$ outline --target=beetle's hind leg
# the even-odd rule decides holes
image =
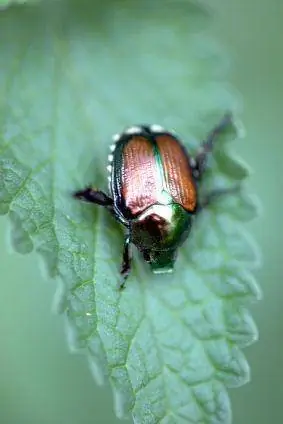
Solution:
[[[73,193],[73,197],[90,203],[93,203],[106,207],[111,210],[113,207],[113,199],[108,196],[102,191],[93,189],[92,187],[86,187],[85,189],[77,191]]]
[[[232,121],[232,113],[226,113],[218,124],[212,129],[203,142],[201,147],[196,157],[191,160],[191,164],[194,178],[198,181],[202,178],[203,174],[206,169],[207,162],[207,158],[209,154],[213,149],[215,143],[219,135],[223,132],[231,125]]]
[[[122,262],[120,274],[121,274],[122,280],[120,284],[119,285],[119,289],[121,289],[125,288],[125,283],[130,273],[131,269],[131,261],[132,257],[130,245],[130,239],[129,235],[127,235],[124,242],[124,246]]]

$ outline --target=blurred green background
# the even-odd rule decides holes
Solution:
[[[225,44],[233,59],[230,81],[241,93],[244,103],[243,119],[247,132],[247,137],[235,149],[254,170],[250,182],[250,189],[260,197],[264,211],[259,218],[248,226],[261,248],[264,265],[256,273],[264,295],[263,301],[253,307],[253,314],[260,331],[260,341],[245,351],[252,370],[252,381],[244,387],[230,392],[232,401],[235,424],[254,424],[282,423],[283,373],[283,310],[281,306],[283,295],[282,279],[283,275],[282,261],[283,257],[282,200],[283,179],[281,175],[281,165],[283,150],[282,132],[283,88],[283,4],[281,0],[266,1],[244,0],[209,1],[217,12],[213,32]],[[1,376],[0,381],[0,424],[64,424],[121,423],[114,415],[110,387],[96,387],[89,370],[84,356],[70,354],[67,347],[63,318],[50,313],[55,287],[55,282],[43,283],[37,256],[33,254],[23,257],[7,251],[8,222],[4,217],[0,221],[1,280],[0,317],[1,348],[0,353]]]

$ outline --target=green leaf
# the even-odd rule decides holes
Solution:
[[[73,348],[84,348],[97,381],[109,378],[113,387],[115,406],[118,417],[131,412],[136,423],[230,423],[231,415],[227,387],[241,386],[249,379],[249,368],[240,348],[248,345],[257,338],[256,328],[247,310],[247,304],[259,297],[259,291],[250,271],[256,260],[254,248],[239,222],[250,219],[257,213],[253,201],[244,193],[230,195],[202,213],[188,242],[181,248],[174,276],[153,276],[136,255],[132,274],[123,293],[117,290],[123,239],[121,228],[101,209],[75,201],[69,196],[72,191],[92,182],[103,189],[107,187],[105,165],[112,133],[122,130],[127,125],[144,122],[157,123],[176,130],[193,151],[227,109],[237,109],[237,99],[225,82],[227,59],[221,49],[199,30],[207,27],[210,17],[201,7],[187,1],[113,1],[104,2],[46,2],[33,7],[9,9],[0,15],[0,213],[9,215],[12,226],[11,234],[13,246],[18,252],[25,253],[35,249],[42,257],[49,276],[61,281],[59,307],[67,317],[70,343]],[[218,144],[203,186],[203,192],[214,186],[232,186],[244,180],[248,174],[243,164],[232,157],[226,142],[235,138],[235,128],[231,127]]]
[[[0,11],[5,8],[14,4],[18,4],[33,3],[37,2],[39,0],[0,0]]]

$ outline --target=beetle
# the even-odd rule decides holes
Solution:
[[[220,134],[232,124],[232,117],[231,113],[226,113],[218,124],[207,136],[195,157],[190,156],[177,136],[158,125],[138,125],[129,127],[121,133],[113,136],[114,143],[110,146],[111,152],[108,157],[109,163],[107,167],[109,174],[109,194],[89,186],[72,194],[76,198],[105,207],[126,229],[121,270],[122,280],[119,288],[125,287],[125,282],[131,270],[131,244],[135,245],[154,273],[167,273],[173,271],[178,249],[188,237],[195,216],[206,206],[219,197],[230,192],[232,188],[224,189],[217,189],[207,194],[200,202],[198,189],[207,165],[207,158]]]

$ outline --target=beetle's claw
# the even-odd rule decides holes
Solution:
[[[83,195],[82,197],[82,192],[80,191],[76,191],[78,192],[74,192],[73,191],[72,196],[77,199],[82,199]]]
[[[73,197],[79,199],[84,199],[86,195],[87,194],[92,190],[91,187],[87,186],[89,187],[84,188],[86,189],[75,191],[77,192],[73,192]]]
[[[121,282],[118,286],[118,289],[122,291],[123,290],[125,289],[125,281]]]
[[[127,267],[123,266],[120,273],[122,278],[122,280],[119,284],[119,289],[122,290],[125,288],[126,282],[127,279],[130,273],[130,269]]]
[[[126,280],[128,276],[128,273],[125,275],[122,274],[122,282],[121,280],[118,286],[119,290],[121,290],[125,289],[126,284]]]

